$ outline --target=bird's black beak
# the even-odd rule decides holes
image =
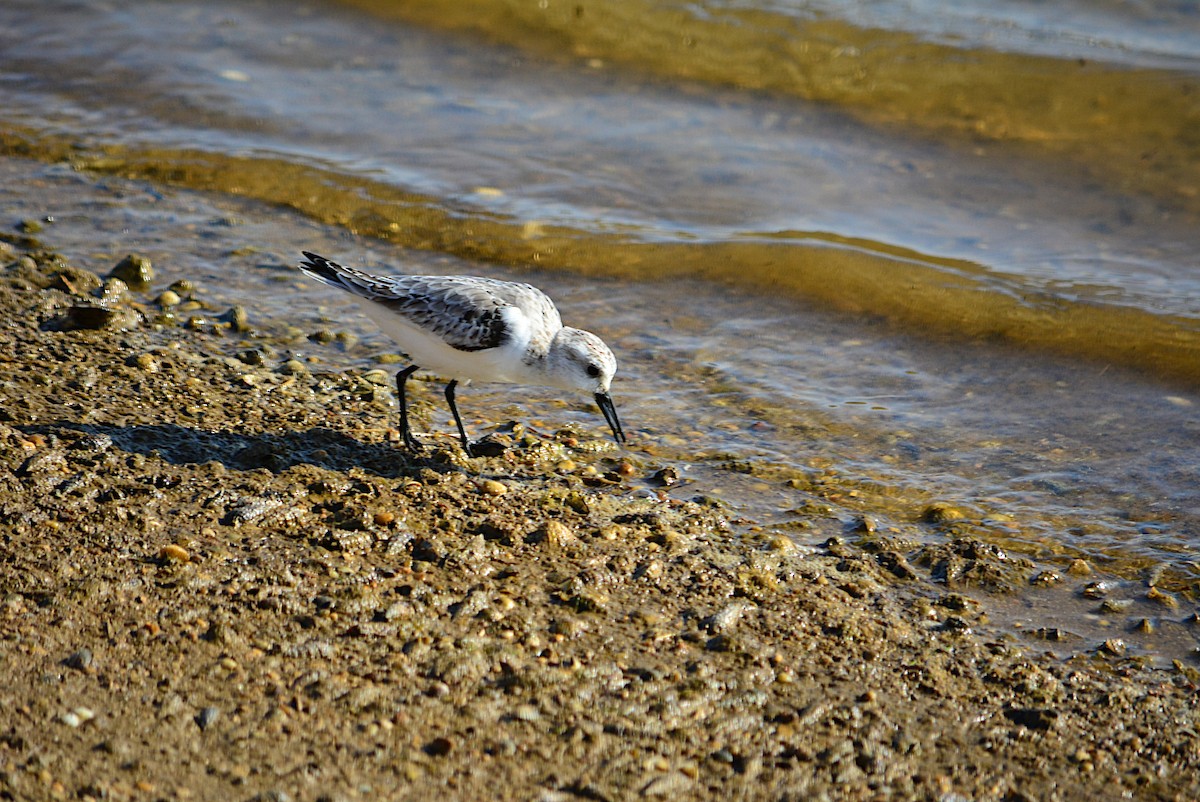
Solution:
[[[609,394],[600,392],[596,392],[594,396],[596,402],[604,416],[612,431],[615,439],[619,444],[625,442],[626,438],[617,415],[613,402]]]

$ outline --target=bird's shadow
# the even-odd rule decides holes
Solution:
[[[216,461],[233,470],[265,469],[273,473],[279,473],[300,465],[309,465],[340,472],[354,468],[386,478],[409,476],[425,467],[443,472],[460,470],[452,464],[432,458],[413,457],[395,445],[360,441],[344,433],[323,427],[316,427],[303,431],[251,434],[227,431],[213,431],[168,424],[123,426],[99,424],[84,424],[62,421],[50,424],[17,427],[28,433],[52,434],[63,436],[64,432],[73,431],[95,438],[108,438],[114,447],[126,452],[158,457],[173,465],[196,465]]]

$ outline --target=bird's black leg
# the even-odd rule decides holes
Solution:
[[[457,384],[457,379],[450,381],[445,389],[445,397],[452,413],[459,432],[463,447],[468,455],[473,455],[472,448],[469,441],[455,401],[455,392]]]
[[[396,377],[396,382],[400,412],[402,436],[406,448],[413,452],[419,452],[423,448],[413,435],[409,424],[406,393],[406,382],[413,373],[418,370],[418,366],[414,365],[406,368],[399,372]]]

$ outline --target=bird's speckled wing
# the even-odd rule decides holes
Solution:
[[[550,299],[533,286],[475,277],[436,276],[376,276],[337,264],[315,254],[304,252],[307,261],[300,265],[301,270],[322,282],[379,303],[460,351],[477,351],[500,347],[511,337],[503,312],[508,307],[517,307],[531,320],[535,329],[555,331],[562,326],[558,313]]]

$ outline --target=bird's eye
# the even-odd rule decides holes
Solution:
[[[592,363],[587,366],[586,370],[587,376],[594,378],[599,376],[601,372],[601,368],[597,364]]]

